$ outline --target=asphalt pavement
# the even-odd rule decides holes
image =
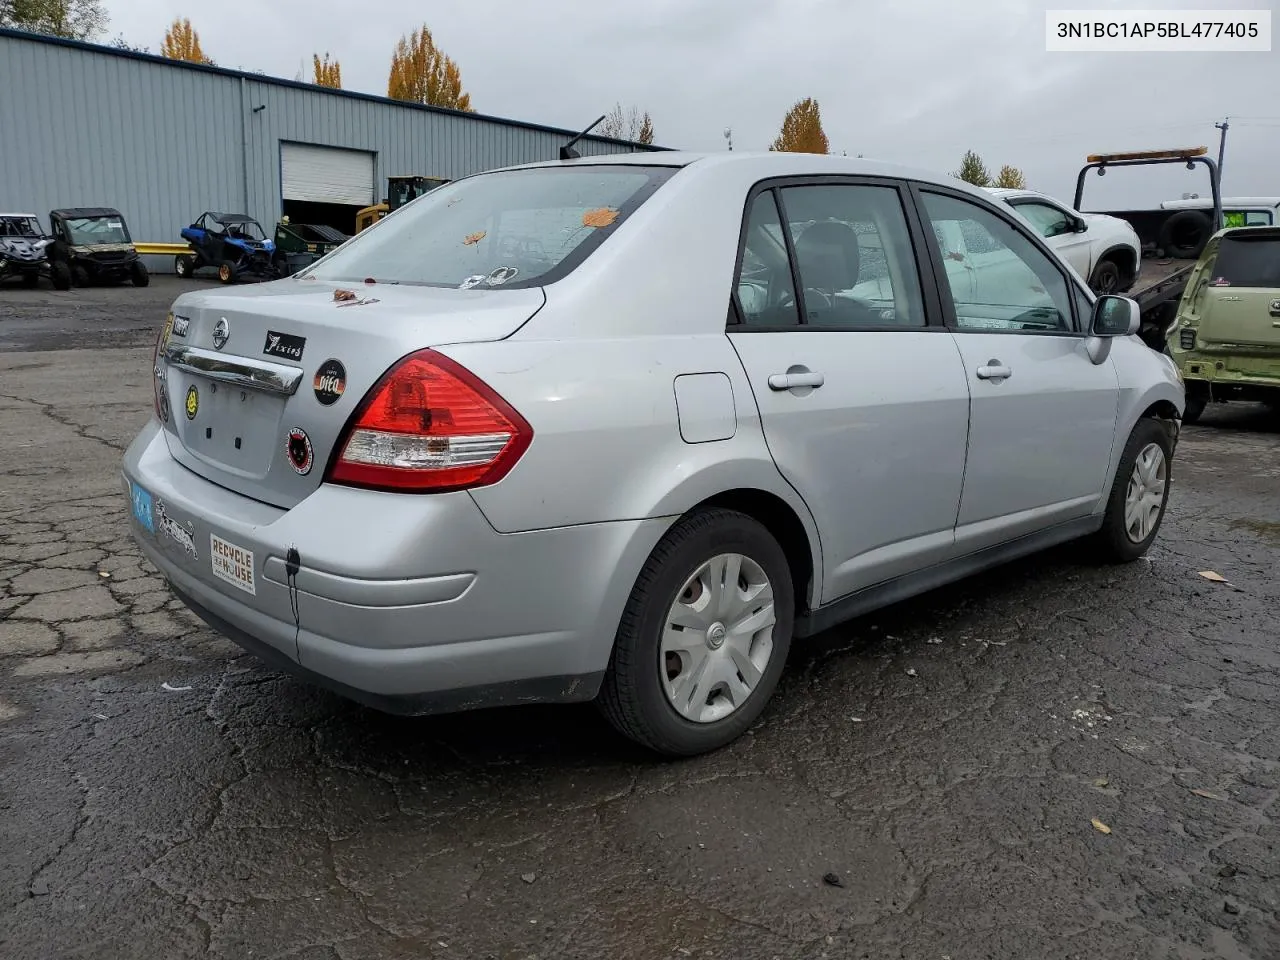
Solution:
[[[653,760],[612,733],[590,707],[513,709],[420,719],[384,716],[273,672],[209,630],[173,599],[130,540],[118,467],[123,449],[150,413],[149,349],[179,282],[161,277],[149,288],[78,291],[0,289],[0,958],[294,958],[301,960],[699,958],[911,958],[915,960],[1273,960],[1280,955],[1280,424],[1252,405],[1212,411],[1182,435],[1167,522],[1148,559],[1125,567],[1092,567],[1070,546],[924,596],[797,646],[775,702],[749,736],[715,755],[675,763]]]

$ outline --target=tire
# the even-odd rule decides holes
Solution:
[[[794,619],[794,594],[790,570],[782,548],[764,526],[747,515],[723,509],[710,509],[689,515],[673,526],[653,550],[638,577],[621,618],[609,664],[597,702],[605,717],[623,735],[663,756],[690,756],[722,748],[742,735],[763,712],[779,681],[790,648]],[[734,554],[740,558],[740,576],[757,585],[765,581],[772,590],[774,623],[768,634],[762,629],[738,642],[723,628],[761,615],[748,607],[711,624],[709,635],[690,629],[689,647],[663,655],[663,641],[673,607],[692,591],[714,603],[715,594],[700,585],[712,581],[716,558]],[[707,694],[699,704],[686,699],[688,712],[704,712],[697,721],[679,712],[675,705],[679,678],[698,669],[685,657],[702,655],[702,670],[733,668],[710,686],[693,688]],[[742,670],[753,667],[758,674],[754,686],[745,685]],[[690,621],[704,619],[682,603]],[[727,695],[736,688],[742,700]],[[729,707],[725,716],[714,716]]]
[[[55,289],[62,291],[70,290],[72,286],[72,276],[70,268],[64,261],[55,261],[50,264],[49,271],[51,282]]]
[[[134,261],[131,265],[130,270],[131,281],[135,287],[145,287],[149,285],[150,281],[149,272],[143,262],[139,259]]]
[[[1118,293],[1122,280],[1121,270],[1116,262],[1110,259],[1103,259],[1097,264],[1088,284],[1095,294],[1101,295]]]
[[[218,278],[221,283],[225,284],[229,284],[234,282],[236,275],[235,262],[228,260],[224,260],[219,264],[218,271]]]
[[[29,272],[22,275],[22,285],[28,289],[34,289],[39,285],[40,276],[38,272]]]
[[[87,270],[83,267],[78,265],[70,267],[73,283],[76,287],[87,287],[90,283],[91,279]]]
[[[1207,403],[1206,398],[1189,394],[1186,398],[1184,411],[1181,422],[1185,425],[1195,424],[1201,417],[1206,407]]]
[[[186,279],[191,277],[195,269],[194,258],[189,255],[179,255],[175,257],[175,273],[178,278],[182,279]]]
[[[1159,235],[1159,245],[1169,257],[1180,259],[1197,259],[1200,255],[1213,232],[1211,218],[1202,212],[1194,210],[1182,210],[1169,217],[1162,226]]]
[[[1161,422],[1153,418],[1142,418],[1135,426],[1124,449],[1111,489],[1101,530],[1096,535],[1095,544],[1100,560],[1113,563],[1132,562],[1145,554],[1156,537],[1165,514],[1170,488],[1172,452],[1172,440],[1169,432]],[[1158,509],[1153,518],[1148,509],[1145,525],[1134,530],[1140,539],[1131,534],[1126,510],[1131,484],[1149,479],[1155,470],[1139,471],[1135,469],[1141,455],[1145,461],[1152,449],[1158,450],[1162,482],[1158,493],[1149,487],[1149,494],[1158,497]],[[1154,507],[1155,503],[1149,500],[1149,506]]]

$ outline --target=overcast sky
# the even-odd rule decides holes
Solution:
[[[1280,0],[1150,0],[1139,2],[1012,0],[655,0],[629,4],[562,0],[422,4],[393,0],[282,0],[244,5],[194,3],[189,0],[105,0],[112,19],[107,33],[158,50],[165,28],[175,16],[190,16],[207,54],[223,65],[293,78],[316,51],[340,58],[346,88],[385,95],[390,54],[397,39],[426,20],[439,47],[455,59],[477,111],[577,129],[620,102],[650,111],[660,145],[699,150],[725,150],[724,129],[731,126],[735,150],[766,149],[795,100],[817,97],[833,151],[951,171],[969,147],[979,152],[993,172],[1006,162],[1022,168],[1034,188],[1071,200],[1076,172],[1088,153],[1111,150],[1218,144],[1215,121],[1231,117],[1223,182],[1228,195],[1280,195],[1280,43],[1269,53],[1046,53],[1045,9],[1250,8],[1276,10]],[[1141,205],[1208,189],[1204,168],[1121,171],[1090,181],[1087,201]]]

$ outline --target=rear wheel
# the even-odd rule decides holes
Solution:
[[[72,277],[70,267],[63,261],[55,261],[50,264],[49,270],[51,282],[55,289],[64,291],[72,288]]]
[[[218,278],[221,283],[228,284],[232,283],[235,278],[235,263],[229,260],[225,260],[218,266]]]
[[[89,273],[83,266],[76,265],[71,267],[71,273],[73,282],[75,286],[84,287],[89,285],[91,279]]]
[[[1153,418],[1144,418],[1135,425],[1120,461],[1108,500],[1103,526],[1095,540],[1101,559],[1111,562],[1130,562],[1145,554],[1156,536],[1164,516],[1170,489],[1172,439],[1164,424]]]
[[[150,281],[149,272],[141,259],[133,261],[129,270],[132,282],[135,287],[144,287],[148,286]]]
[[[195,269],[193,256],[188,255],[180,255],[175,258],[175,272],[178,277],[183,279],[191,277]]]
[[[1117,263],[1109,259],[1104,259],[1098,263],[1089,282],[1090,286],[1094,293],[1100,296],[1117,293],[1121,283],[1121,272]]]
[[[764,710],[777,685],[789,650],[794,620],[793,586],[785,555],[773,536],[756,520],[738,512],[716,509],[696,513],[678,522],[655,547],[639,576],[622,616],[598,703],[610,723],[626,736],[659,753],[671,756],[689,756],[721,748],[742,735]]]

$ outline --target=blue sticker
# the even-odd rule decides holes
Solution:
[[[140,524],[151,533],[155,533],[151,495],[145,490],[131,481],[130,488],[133,516]]]

